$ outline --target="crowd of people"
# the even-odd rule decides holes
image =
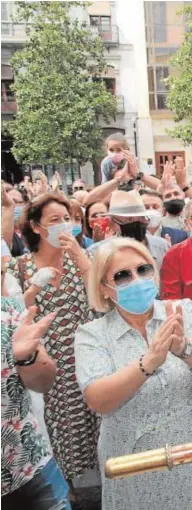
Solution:
[[[74,480],[82,482],[87,473],[99,473],[101,478],[102,510],[181,510],[187,510],[192,500],[191,467],[186,465],[169,473],[155,472],[118,480],[110,480],[105,477],[105,461],[110,458],[176,444],[189,443],[191,439],[192,404],[192,191],[182,157],[166,162],[161,179],[141,173],[124,135],[116,133],[106,139],[106,156],[101,165],[102,183],[88,192],[81,178],[73,183],[73,194],[67,197],[63,191],[60,176],[56,171],[51,184],[41,172],[33,184],[27,176],[18,186],[2,182],[1,298],[2,322],[2,509],[56,510],[83,509],[83,501],[78,500]]]

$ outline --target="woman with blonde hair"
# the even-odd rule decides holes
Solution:
[[[114,240],[97,250],[93,260],[89,283],[89,303],[98,311],[107,312],[102,318],[80,327],[76,334],[75,348],[76,360],[76,376],[85,399],[91,409],[101,414],[102,418],[98,448],[99,460],[102,479],[102,510],[165,510],[177,510],[188,508],[192,499],[191,476],[190,469],[187,465],[168,474],[164,472],[155,472],[132,477],[128,479],[111,481],[104,478],[104,463],[108,458],[157,448],[169,444],[188,443],[191,439],[192,408],[191,404],[192,386],[192,343],[189,338],[192,330],[192,301],[183,300],[173,308],[172,302],[162,302],[155,299],[158,291],[158,277],[153,258],[145,246],[132,239],[119,239]]]

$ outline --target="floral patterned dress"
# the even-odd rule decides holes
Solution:
[[[1,480],[2,496],[13,492],[21,487],[33,478],[49,461],[52,457],[52,451],[48,441],[43,436],[33,412],[30,395],[29,391],[25,388],[18,374],[14,364],[12,346],[12,335],[24,317],[22,306],[19,305],[15,299],[7,298],[1,298],[1,452]]]
[[[38,309],[36,320],[53,311],[57,312],[56,317],[50,326],[43,340],[47,351],[57,362],[57,374],[55,382],[52,388],[45,397],[45,419],[54,453],[57,461],[66,477],[70,479],[77,474],[81,474],[84,470],[92,467],[96,464],[97,420],[95,415],[88,410],[78,386],[75,374],[74,339],[75,332],[79,324],[83,324],[92,319],[92,313],[88,307],[86,293],[80,272],[71,260],[65,255],[61,281],[59,290],[48,283],[36,297]],[[33,255],[29,253],[10,261],[6,269],[21,281],[21,267],[23,273],[22,280],[24,291],[30,286],[29,278],[37,271],[34,260]]]

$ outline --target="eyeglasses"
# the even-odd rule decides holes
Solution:
[[[82,186],[78,186],[80,187],[74,187],[75,192],[76,191],[80,190],[84,190],[84,187]]]
[[[153,278],[154,274],[154,268],[152,264],[145,263],[147,264],[142,264],[140,265],[132,271],[133,270],[128,269],[122,270],[114,274],[113,278],[112,279],[115,283],[118,286],[123,284],[125,285],[131,283],[133,279],[133,271],[136,272],[139,278]]]

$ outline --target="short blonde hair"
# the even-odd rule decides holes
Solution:
[[[106,312],[115,307],[113,302],[109,299],[105,299],[103,293],[102,285],[105,279],[106,274],[110,264],[115,254],[119,251],[128,248],[133,249],[137,253],[144,257],[147,262],[153,265],[154,269],[155,276],[155,280],[158,286],[159,280],[158,272],[153,258],[147,248],[141,243],[131,238],[118,238],[110,240],[104,245],[97,249],[94,256],[92,260],[92,264],[89,276],[88,293],[88,297],[90,306],[95,310],[101,312]]]

